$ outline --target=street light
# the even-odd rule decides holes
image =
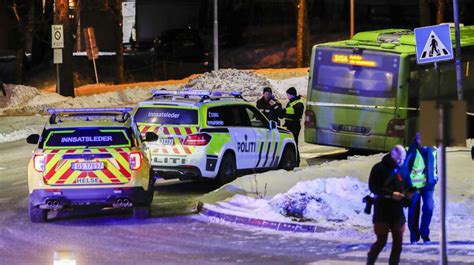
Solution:
[[[69,250],[61,250],[57,251],[54,251],[54,261],[53,265],[76,265],[76,259],[73,251]]]

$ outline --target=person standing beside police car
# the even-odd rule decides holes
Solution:
[[[282,106],[280,102],[277,100],[275,98],[270,87],[264,87],[263,90],[262,97],[256,101],[256,107],[265,115],[268,120],[277,122],[277,125],[280,126],[279,116],[282,110]]]
[[[290,131],[291,131],[295,139],[296,145],[298,145],[298,139],[299,133],[301,129],[301,121],[304,111],[304,104],[302,100],[300,95],[297,95],[297,91],[294,87],[290,87],[286,92],[289,101],[286,106],[282,113],[282,117],[285,121],[284,126]]]

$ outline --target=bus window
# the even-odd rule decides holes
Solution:
[[[327,49],[321,48],[318,52],[318,61],[314,68],[312,89],[319,90],[324,92],[344,94],[368,97],[382,97],[391,98],[395,97],[398,78],[399,56],[394,54],[385,53],[381,53],[366,51],[360,54],[352,53],[352,50],[347,50]]]

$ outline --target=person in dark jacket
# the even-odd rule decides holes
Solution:
[[[410,232],[410,240],[412,244],[420,241],[420,235],[424,242],[430,242],[429,236],[430,232],[429,228],[434,210],[434,200],[433,198],[435,186],[437,182],[436,157],[436,150],[432,147],[424,147],[420,145],[420,134],[417,133],[410,146],[407,152],[407,156],[405,166],[405,171],[409,174],[413,187],[417,189],[417,191],[414,195],[408,212],[408,225]],[[423,201],[422,214],[420,224],[420,211],[421,201]]]
[[[370,265],[375,264],[379,254],[383,249],[387,241],[388,233],[391,232],[393,241],[392,248],[389,260],[390,265],[399,264],[406,221],[403,209],[404,205],[411,195],[409,191],[411,187],[410,179],[405,175],[402,169],[406,154],[404,147],[400,145],[396,145],[391,150],[390,154],[385,155],[382,159],[382,161],[378,163],[372,168],[369,179],[369,188],[371,192],[375,194],[374,209],[373,217],[374,231],[377,238],[375,243],[371,247],[368,253],[367,264]]]
[[[279,116],[282,110],[282,106],[281,103],[276,100],[274,96],[270,87],[264,87],[262,96],[256,103],[257,108],[270,120],[276,121],[278,126],[280,125]]]
[[[290,131],[291,131],[295,139],[296,144],[298,145],[298,139],[299,133],[301,129],[301,121],[304,111],[304,104],[301,98],[301,96],[297,95],[297,91],[294,87],[290,87],[286,92],[289,101],[286,107],[282,113],[282,116],[285,120],[284,126]]]

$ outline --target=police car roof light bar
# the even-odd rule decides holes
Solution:
[[[49,114],[68,113],[82,113],[87,112],[91,113],[110,112],[118,112],[125,113],[129,112],[134,109],[130,107],[123,107],[121,108],[59,108],[49,109],[47,110]]]
[[[152,90],[152,94],[155,96],[164,96],[168,95],[175,96],[207,96],[211,95],[211,92],[208,90],[179,90],[174,91],[160,90]]]

